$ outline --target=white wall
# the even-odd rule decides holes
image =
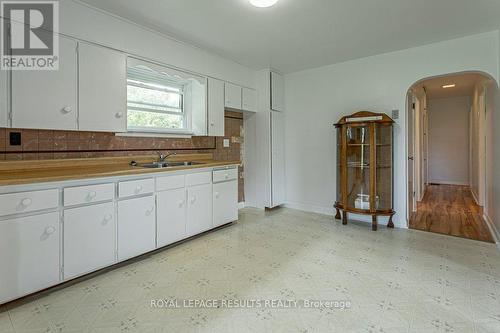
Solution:
[[[396,122],[394,131],[395,141],[395,225],[406,227],[406,165],[405,130],[406,116],[405,111],[407,90],[419,80],[435,76],[465,71],[479,71],[487,73],[498,80],[499,70],[499,32],[491,32],[410,49],[361,59],[286,75],[286,131],[287,201],[289,206],[325,213],[333,214],[333,205],[336,195],[336,137],[333,125],[341,116],[364,110],[389,112],[394,109],[400,109],[400,118]]]
[[[254,71],[246,67],[191,45],[173,39],[120,18],[72,0],[60,1],[60,32],[69,36],[89,41],[170,65],[178,68],[213,77],[248,87],[254,87]]]
[[[471,101],[469,96],[461,97],[430,99],[428,105],[429,129],[429,182],[442,184],[469,185],[469,118],[471,106]]]

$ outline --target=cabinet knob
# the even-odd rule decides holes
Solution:
[[[226,173],[224,177],[226,178],[224,179],[228,179],[229,178],[229,174]]]
[[[146,211],[146,216],[150,216],[154,211],[154,207],[152,207],[152,208]]]
[[[67,106],[63,108],[62,111],[64,114],[68,114],[72,112],[72,108],[68,106]]]
[[[88,201],[90,201],[94,200],[97,195],[98,194],[94,191],[90,191],[92,192],[89,192],[87,197]]]
[[[183,207],[184,203],[184,200],[180,200],[178,203],[179,207]]]
[[[56,232],[56,228],[54,226],[50,226],[46,228],[44,233],[47,235],[50,235],[55,233]]]
[[[190,203],[193,204],[196,202],[196,197],[193,196],[190,200]]]
[[[210,126],[214,126],[215,125],[213,121],[212,123],[211,121]]]
[[[219,192],[215,192],[215,198],[219,198],[220,195]]]
[[[123,117],[123,112],[117,112],[115,115],[115,117],[119,119]]]
[[[113,219],[113,215],[112,214],[108,214],[104,217],[103,224],[103,225],[107,225],[107,223],[111,221]]]
[[[22,198],[21,204],[22,206],[27,207],[31,205],[32,203],[32,199],[28,198],[24,198],[23,200]]]
[[[144,188],[140,185],[138,185],[135,189],[135,194],[139,194],[143,189]]]

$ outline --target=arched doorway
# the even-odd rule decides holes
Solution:
[[[407,121],[406,128],[407,150],[407,215],[409,228],[484,241],[493,242],[493,234],[487,220],[492,208],[493,189],[486,185],[492,182],[493,172],[493,120],[494,100],[492,92],[498,87],[496,81],[487,74],[478,72],[463,72],[422,79],[411,86],[407,94]]]

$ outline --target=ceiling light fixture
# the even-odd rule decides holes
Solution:
[[[270,7],[276,4],[279,0],[249,0],[249,1],[252,5],[256,7],[263,8]]]
[[[451,84],[447,85],[443,85],[442,88],[446,89],[450,88],[454,88],[457,86],[454,84]]]

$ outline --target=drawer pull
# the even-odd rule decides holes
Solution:
[[[68,106],[67,106],[63,108],[62,111],[64,114],[68,114],[72,112],[72,108]]]
[[[27,207],[31,205],[32,203],[32,199],[28,198],[24,198],[23,200],[22,198],[21,204],[23,207]]]
[[[119,119],[123,117],[123,112],[117,112],[115,115],[116,118]]]
[[[154,207],[150,208],[152,209],[146,211],[146,216],[150,216],[154,211]]]
[[[220,195],[219,192],[215,192],[215,198],[219,198]]]
[[[135,194],[139,194],[143,189],[144,188],[140,185],[138,185],[135,189]]]
[[[56,232],[56,228],[53,226],[48,227],[46,228],[44,233],[47,235],[50,235],[55,233]]]
[[[90,191],[92,192],[89,192],[87,197],[87,201],[91,201],[95,199],[97,195],[98,194],[94,191]]]
[[[190,203],[193,204],[196,202],[196,198],[194,195],[192,198],[191,196]]]
[[[184,205],[184,200],[180,200],[178,203],[179,207],[183,207]]]
[[[229,179],[229,174],[226,173],[224,177],[226,178],[224,179]]]

